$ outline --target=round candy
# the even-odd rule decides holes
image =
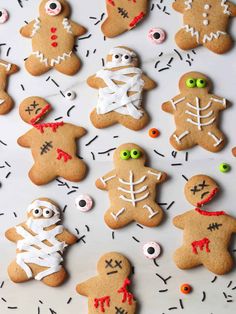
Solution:
[[[230,165],[226,163],[221,163],[219,167],[219,170],[224,173],[231,171],[230,170]]]
[[[80,195],[76,198],[75,202],[76,206],[80,211],[85,212],[86,212],[92,209],[93,205],[93,201],[91,197],[90,196],[85,194],[86,195]]]
[[[207,81],[204,79],[197,79],[196,84],[198,88],[205,88],[207,84]]]
[[[189,294],[192,290],[192,287],[188,284],[182,284],[180,288],[181,292],[185,294]]]
[[[155,259],[159,256],[161,252],[161,248],[159,244],[155,242],[147,242],[143,247],[143,252],[146,257],[150,259]]]
[[[76,96],[76,93],[73,91],[68,90],[65,94],[66,99],[70,100],[74,100]]]
[[[130,151],[128,150],[124,150],[120,152],[120,158],[123,160],[128,160],[130,157]]]
[[[196,80],[193,78],[189,78],[188,80],[187,78],[186,85],[188,88],[192,88],[196,87]]]
[[[51,16],[56,16],[61,12],[62,8],[61,3],[59,1],[55,0],[49,0],[51,1],[47,1],[47,3],[45,5],[45,9],[47,14]]]
[[[151,128],[149,131],[149,136],[153,138],[155,138],[159,136],[160,134],[159,130],[155,128]]]
[[[9,15],[7,10],[3,8],[0,8],[0,24],[4,24],[9,18]]]
[[[166,38],[166,34],[164,30],[160,28],[152,28],[148,33],[148,37],[152,42],[156,44],[160,44],[164,42]]]
[[[141,152],[139,150],[135,149],[133,149],[132,151],[131,149],[130,155],[132,159],[137,159],[141,156]]]

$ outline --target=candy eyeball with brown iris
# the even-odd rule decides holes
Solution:
[[[86,212],[92,209],[93,205],[93,201],[91,197],[89,195],[85,194],[84,195],[80,195],[76,198],[75,202],[77,209],[78,209],[83,212]]]
[[[56,0],[51,0],[47,2],[45,6],[46,13],[51,16],[57,16],[62,11],[62,7],[60,2]]]
[[[160,44],[164,42],[166,38],[166,33],[163,29],[159,28],[153,28],[151,29],[150,29],[148,33],[148,37],[152,42],[152,43],[156,44]]]
[[[144,244],[143,248],[143,252],[145,256],[149,259],[156,259],[161,253],[161,248],[159,244],[153,241],[151,241]]]
[[[9,14],[7,10],[3,8],[0,8],[0,24],[4,24],[9,18]]]
[[[74,91],[68,90],[67,92],[66,90],[65,97],[66,99],[71,101],[75,99],[76,97],[76,93]]]

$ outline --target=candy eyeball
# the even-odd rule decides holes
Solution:
[[[0,8],[0,24],[4,24],[9,18],[9,14],[7,10],[3,8]]]
[[[62,8],[61,3],[59,1],[55,0],[51,0],[47,2],[45,6],[46,13],[51,16],[56,16],[61,12]]]
[[[48,208],[44,208],[43,211],[43,217],[46,218],[51,218],[53,215],[53,211],[52,210]]]
[[[67,91],[66,91],[65,95],[66,99],[70,100],[74,100],[76,97],[76,93],[73,91],[69,90]]]
[[[150,29],[150,30],[148,34],[148,38],[155,44],[160,44],[164,42],[166,38],[166,34],[164,30],[160,28],[154,28]]]
[[[122,55],[117,53],[118,54],[114,54],[112,57],[112,61],[116,63],[120,63],[122,59]]]
[[[189,294],[192,290],[192,288],[189,284],[185,283],[186,284],[182,284],[180,288],[180,291],[184,294]]]
[[[159,244],[155,242],[147,242],[143,247],[143,252],[146,257],[150,259],[155,259],[159,256],[161,252],[161,248]]]
[[[80,195],[76,198],[75,202],[76,206],[80,211],[85,212],[86,212],[92,209],[93,205],[93,201],[91,197],[88,195]]]
[[[32,212],[34,217],[37,218],[41,217],[43,212],[41,208],[34,208]]]

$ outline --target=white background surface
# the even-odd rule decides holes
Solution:
[[[0,180],[2,184],[0,191],[0,225],[0,284],[4,282],[0,292],[0,313],[35,314],[55,313],[60,314],[87,314],[87,299],[76,294],[75,289],[76,284],[96,274],[96,264],[99,257],[104,253],[112,250],[124,253],[131,261],[135,268],[133,291],[139,301],[141,314],[183,313],[222,314],[233,314],[236,310],[236,290],[231,289],[236,286],[236,270],[211,282],[215,276],[202,267],[187,271],[181,271],[176,268],[171,257],[174,250],[181,244],[182,232],[174,227],[171,222],[174,216],[191,208],[184,197],[183,192],[185,181],[182,176],[190,177],[195,174],[204,173],[211,176],[217,180],[222,189],[220,194],[209,207],[214,210],[225,210],[236,217],[235,197],[236,171],[235,161],[231,154],[231,149],[236,143],[235,133],[236,101],[235,87],[236,75],[236,47],[224,56],[215,55],[203,48],[196,49],[196,53],[182,53],[182,62],[173,49],[180,51],[174,44],[173,35],[182,24],[181,15],[171,9],[171,0],[151,1],[155,6],[147,19],[134,30],[114,39],[104,41],[100,28],[101,23],[94,25],[98,21],[89,17],[100,18],[105,9],[105,0],[70,0],[73,10],[72,19],[87,27],[91,38],[77,41],[79,54],[83,62],[83,67],[78,75],[71,78],[52,71],[38,78],[32,77],[25,71],[23,59],[29,55],[31,50],[31,41],[20,37],[19,30],[25,22],[37,17],[38,0],[22,0],[23,9],[16,0],[0,0],[0,6],[9,9],[11,19],[5,24],[0,26],[0,39],[1,47],[1,59],[18,64],[22,70],[10,78],[9,92],[15,100],[16,105],[10,114],[0,117],[0,138],[7,146],[0,144],[0,167]],[[64,224],[73,232],[77,228],[86,243],[80,242],[69,249],[66,255],[66,267],[70,275],[68,281],[59,288],[50,288],[34,280],[24,284],[17,285],[10,282],[7,275],[7,266],[15,257],[15,245],[7,241],[4,236],[5,229],[24,221],[28,205],[35,197],[44,196],[54,199],[63,207],[67,205],[64,217]],[[59,186],[56,181],[43,187],[34,186],[27,177],[27,173],[32,164],[30,151],[17,146],[16,139],[30,128],[20,120],[18,113],[18,105],[25,98],[34,95],[44,97],[53,105],[54,109],[50,116],[51,120],[63,116],[65,121],[81,125],[88,129],[88,134],[79,141],[79,152],[89,166],[89,173],[86,179],[78,185],[79,190],[71,194],[73,184],[69,183],[70,188]],[[135,142],[145,148],[150,158],[149,163],[151,167],[166,171],[169,175],[169,179],[158,191],[158,202],[168,204],[163,206],[167,217],[160,227],[151,229],[138,227],[135,223],[121,230],[115,231],[113,240],[111,230],[107,228],[103,221],[103,214],[109,205],[108,193],[95,189],[94,180],[112,169],[112,155],[98,153],[130,141]],[[158,88],[148,93],[145,107],[152,117],[152,122],[141,132],[132,132],[119,125],[102,130],[94,129],[89,120],[89,115],[97,100],[97,91],[89,88],[85,82],[86,78],[101,68],[103,59],[111,47],[118,45],[126,45],[135,50],[141,57],[143,70],[158,83]],[[212,154],[198,147],[189,151],[189,160],[185,162],[185,152],[178,153],[176,159],[172,157],[168,139],[174,129],[173,117],[161,111],[161,103],[178,94],[178,80],[181,75],[190,70],[202,71],[214,80],[214,91],[216,95],[223,96],[230,100],[233,105],[222,113],[222,129],[227,135],[228,143],[223,151],[217,154]],[[151,240],[159,241],[163,248],[163,254],[157,261],[159,267],[142,255],[142,244]],[[81,213],[74,206],[75,196],[88,192],[95,200],[94,210],[88,213]],[[152,27],[162,27],[168,33],[168,39],[163,45],[155,46],[147,38],[147,32]],[[68,88],[77,92],[77,98],[71,102],[62,97],[59,91],[65,92]],[[186,282],[193,286],[193,294],[185,296],[179,292],[180,285]],[[229,162],[232,167],[231,173],[223,174],[217,168],[221,162]],[[147,133],[150,127],[157,127],[161,132],[161,136],[156,139],[149,138]],[[231,34],[236,38],[236,21],[231,24]],[[167,63],[173,57],[170,69],[159,72]],[[90,146],[84,146],[97,134],[98,138]],[[172,276],[165,285],[156,273],[165,278]],[[66,114],[67,110],[74,105],[69,119]],[[193,59],[191,68],[185,60]],[[166,157],[162,157],[154,153],[155,149]],[[182,166],[171,166],[172,163],[182,163]],[[180,306],[179,299],[183,300],[184,310]],[[172,201],[176,201],[168,211],[167,208]],[[58,83],[59,88],[52,82],[51,77]],[[207,298],[202,302],[204,290]],[[226,299],[223,293],[233,296]],[[235,241],[230,250],[236,249]],[[153,65],[160,60],[156,69]],[[67,305],[68,298],[72,298],[71,302]],[[6,180],[7,172],[12,172]],[[94,162],[91,152],[96,156]],[[10,169],[4,162],[11,164]],[[133,241],[135,236],[140,242]],[[10,47],[9,56],[5,56]],[[158,292],[166,288],[167,292]],[[174,306],[178,309],[168,310]],[[89,233],[85,225],[89,226]]]

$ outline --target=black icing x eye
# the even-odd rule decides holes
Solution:
[[[143,252],[146,257],[150,259],[155,259],[159,256],[161,252],[161,248],[159,244],[155,242],[150,242],[146,243],[143,247]]]

